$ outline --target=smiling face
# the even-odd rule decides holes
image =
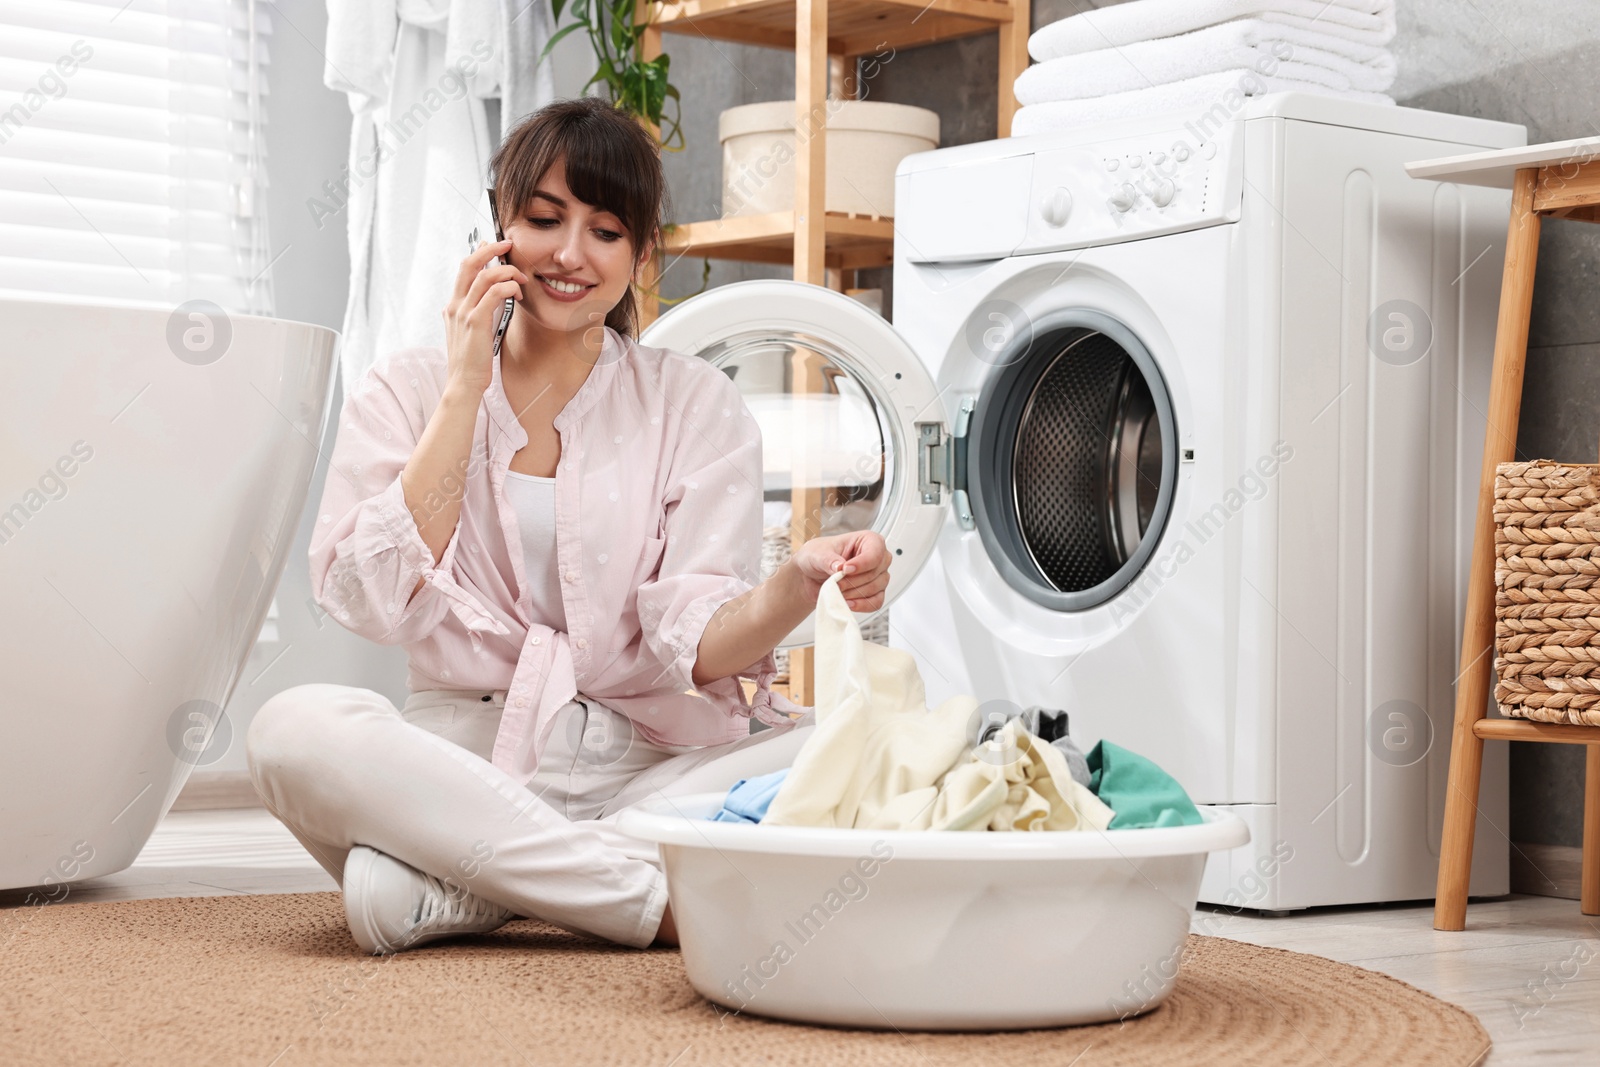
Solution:
[[[558,333],[581,331],[600,324],[623,297],[642,260],[649,256],[635,257],[634,242],[617,214],[581,201],[567,188],[564,161],[559,159],[552,164],[519,214],[503,223],[504,236],[513,242],[509,255],[512,264],[529,276],[530,283],[523,286],[519,304],[545,329]]]

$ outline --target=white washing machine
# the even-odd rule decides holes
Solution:
[[[1251,825],[1251,845],[1210,859],[1201,900],[1266,910],[1433,897],[1462,617],[1508,207],[1505,191],[1410,180],[1405,162],[1527,142],[1523,126],[1298,94],[1258,97],[1224,119],[1218,109],[954,147],[907,157],[898,170],[892,325],[843,294],[782,280],[733,283],[687,301],[648,328],[643,342],[706,356],[735,378],[764,429],[770,531],[781,535],[799,509],[814,533],[873,526],[895,552],[889,596],[890,641],[917,657],[931,706],[953,694],[1068,710],[1072,735],[1086,750],[1102,737],[1150,757],[1177,778],[1197,803],[1229,806]],[[1486,746],[1472,894],[1508,892],[1507,752]],[[808,641],[808,621],[785,644]]]

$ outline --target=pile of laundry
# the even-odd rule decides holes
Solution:
[[[1009,715],[986,714],[972,696],[956,696],[928,710],[920,673],[908,652],[866,641],[838,589],[838,574],[828,578],[818,597],[815,633],[816,726],[789,768],[735,783],[712,820],[776,825],[889,830],[1096,830],[1199,824],[1203,818],[1180,785],[1147,758],[1102,740],[1086,757],[1068,737],[1066,714],[1034,706]]]
[[[1283,91],[1318,93],[1385,105],[1395,103],[1386,93],[1396,79],[1396,61],[1388,46],[1396,35],[1394,0],[1133,0],[1127,3],[1087,11],[1044,26],[1029,37],[1029,53],[1036,62],[1017,78],[1013,90],[1021,107],[1012,120],[1012,136],[1043,133],[1101,121],[1192,109],[1197,119],[1220,111],[1230,118],[1248,97]]]

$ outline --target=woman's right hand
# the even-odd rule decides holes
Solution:
[[[446,324],[446,341],[448,364],[447,385],[480,398],[492,382],[493,338],[505,300],[518,298],[529,277],[513,266],[492,261],[494,257],[508,253],[512,242],[507,240],[493,243],[483,242],[462,261],[450,301],[442,313]]]

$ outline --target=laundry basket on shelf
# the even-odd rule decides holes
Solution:
[[[1537,460],[1498,465],[1494,507],[1496,558],[1495,700],[1504,715],[1551,723],[1600,726],[1600,552],[1600,467]]]

